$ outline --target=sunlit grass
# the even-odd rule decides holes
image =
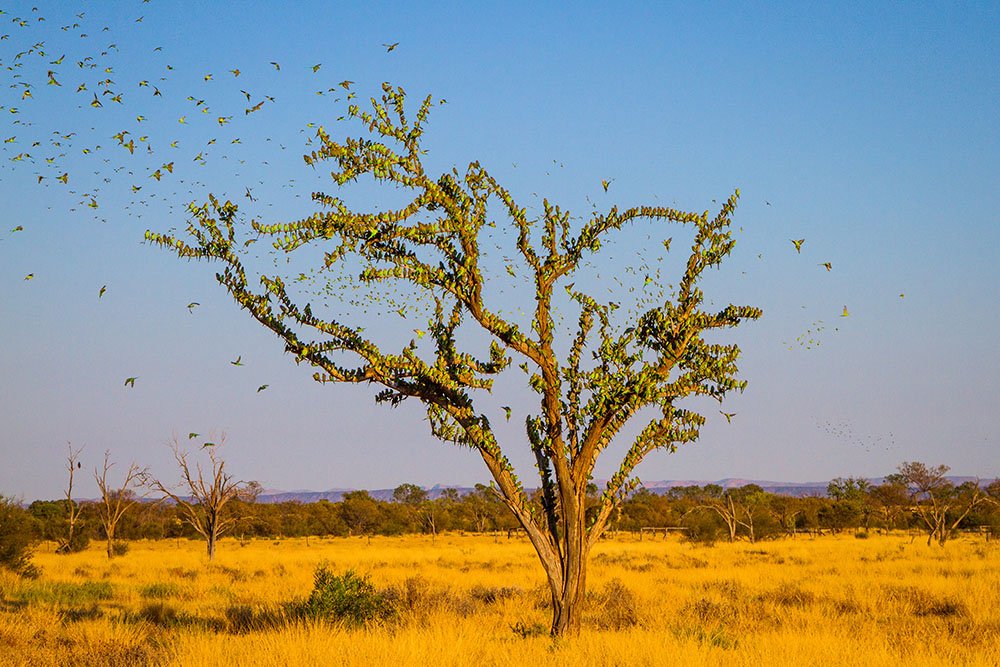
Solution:
[[[447,534],[437,537],[259,540],[242,547],[235,541],[222,541],[215,563],[207,563],[202,542],[184,541],[136,542],[127,555],[109,562],[98,548],[61,557],[44,548],[34,559],[44,572],[36,581],[0,573],[0,664],[133,664],[222,665],[243,664],[446,665],[531,663],[567,665],[813,665],[1000,665],[1000,545],[970,538],[952,541],[943,550],[902,535],[858,539],[842,536],[703,546],[672,540],[638,541],[628,536],[604,541],[594,550],[588,582],[589,598],[581,636],[554,642],[539,631],[548,624],[547,590],[534,553],[525,540]],[[316,566],[326,560],[336,571],[356,570],[390,595],[396,614],[388,623],[358,629],[295,619],[285,604],[308,596]]]

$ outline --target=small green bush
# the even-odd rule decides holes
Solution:
[[[111,548],[112,556],[117,557],[123,556],[127,554],[130,548],[128,543],[124,541],[114,541]]]
[[[63,554],[83,552],[89,545],[90,539],[84,530],[82,526],[77,526],[77,530],[75,530],[71,542],[62,541],[57,549],[57,553]]]
[[[350,570],[341,575],[335,574],[326,562],[319,564],[314,574],[314,587],[308,599],[303,602],[292,605],[290,609],[293,615],[303,618],[315,620],[327,620],[356,626],[388,620],[393,614],[393,606],[387,595],[376,590],[367,578]]]
[[[161,600],[177,596],[180,591],[179,587],[172,583],[156,582],[144,586],[139,589],[139,594],[142,599],[157,599]]]
[[[11,498],[0,496],[0,566],[27,578],[37,578],[40,573],[37,567],[31,563],[33,540],[33,523],[31,515]]]

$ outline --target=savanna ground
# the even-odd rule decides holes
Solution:
[[[1000,543],[969,535],[939,547],[903,534],[856,539],[853,535],[805,537],[762,543],[696,545],[673,538],[640,540],[628,534],[600,542],[592,556],[584,628],[579,637],[554,642],[543,633],[550,616],[542,572],[527,540],[465,535],[430,537],[255,540],[242,547],[234,539],[223,540],[214,564],[207,561],[202,541],[135,541],[126,555],[109,562],[98,544],[79,554],[57,555],[44,545],[35,556],[43,576],[30,581],[0,570],[0,665],[166,664],[171,665],[545,665],[1000,665]],[[335,571],[355,570],[385,592],[395,612],[387,622],[361,627],[291,619],[285,603],[306,598],[312,589],[314,570],[325,559]]]

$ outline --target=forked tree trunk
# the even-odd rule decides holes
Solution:
[[[554,637],[568,636],[577,634],[581,627],[582,614],[586,593],[586,575],[589,552],[588,540],[589,536],[583,524],[583,513],[579,514],[580,520],[561,527],[566,531],[564,539],[560,541],[560,553],[547,557],[539,554],[548,579],[552,604],[552,616],[550,635]]]
[[[586,592],[586,553],[580,553],[573,555],[571,551],[564,556],[565,566],[565,575],[552,595],[553,613],[550,634],[555,637],[575,634],[579,632],[581,625],[582,613]]]

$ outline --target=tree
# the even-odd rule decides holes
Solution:
[[[98,506],[98,515],[107,540],[107,554],[109,559],[113,558],[116,529],[121,519],[129,509],[139,502],[140,497],[135,492],[144,486],[148,477],[148,471],[134,463],[130,465],[120,486],[114,488],[108,481],[108,474],[114,464],[110,462],[110,453],[106,450],[102,469],[94,469],[94,476],[102,497]]]
[[[942,547],[964,519],[978,506],[989,501],[989,496],[982,491],[978,482],[967,482],[957,486],[945,477],[950,468],[945,465],[930,467],[920,462],[905,462],[898,467],[899,475],[892,475],[890,481],[902,483],[908,488],[913,511],[922,520],[928,533],[928,546],[936,539]]]
[[[503,499],[527,533],[547,576],[553,609],[552,635],[579,630],[589,553],[618,505],[637,484],[634,469],[651,452],[696,440],[705,416],[679,403],[692,395],[721,399],[746,385],[737,378],[738,345],[709,342],[704,335],[761,317],[757,307],[731,305],[708,311],[700,283],[705,270],[719,266],[735,246],[729,225],[740,191],[729,198],[715,217],[661,206],[612,207],[580,221],[546,199],[532,218],[479,162],[433,177],[425,171],[421,141],[433,100],[428,95],[412,118],[405,113],[405,91],[383,83],[383,96],[371,99],[371,112],[352,104],[347,115],[367,128],[368,135],[337,142],[320,126],[315,137],[320,147],[304,158],[310,167],[333,162],[332,178],[339,187],[366,175],[403,193],[405,204],[379,211],[354,211],[342,198],[314,192],[319,211],[293,223],[244,225],[237,204],[211,196],[203,205],[191,204],[187,238],[147,231],[146,239],[184,258],[214,260],[224,265],[217,279],[252,317],[279,336],[296,361],[314,365],[316,381],[382,385],[376,399],[394,406],[411,397],[424,403],[432,433],[440,439],[473,449],[481,456]],[[333,310],[321,317],[298,288],[281,276],[254,273],[247,245],[253,236],[270,237],[279,253],[322,246],[324,258],[319,270],[347,272],[356,266],[358,283],[386,295],[416,294],[434,305],[426,327],[397,351]],[[641,221],[691,226],[693,245],[674,286],[619,312],[619,302],[587,294],[575,281],[612,235]],[[540,474],[541,506],[535,510],[478,398],[492,390],[494,379],[516,360],[538,398],[538,413],[525,418],[526,437]],[[606,484],[589,521],[586,492],[599,455],[627,424],[642,419],[618,468]],[[529,324],[504,313],[495,296],[506,272],[516,277],[515,263],[534,291]],[[492,239],[512,245],[508,255],[493,256],[483,250]],[[477,356],[471,347],[488,336],[489,356]],[[556,309],[572,308],[577,318],[557,319]]]
[[[237,520],[223,516],[224,509],[231,500],[238,498],[243,489],[243,482],[237,480],[225,471],[225,461],[218,456],[217,450],[225,441],[223,436],[218,444],[206,443],[202,449],[208,449],[210,467],[204,471],[200,462],[192,468],[188,460],[188,452],[182,451],[175,437],[171,447],[182,476],[182,485],[188,497],[180,496],[158,479],[151,480],[152,487],[174,502],[181,510],[185,521],[200,535],[206,539],[208,557],[211,562],[214,558],[218,538],[230,529]]]
[[[699,496],[699,509],[708,509],[718,515],[724,522],[727,528],[730,542],[735,542],[739,526],[740,509],[736,504],[732,493],[715,484],[709,484],[704,486]]]
[[[0,495],[0,566],[25,577],[34,578],[40,574],[38,568],[32,564],[31,559],[34,540],[32,521],[32,516],[14,499]]]
[[[906,485],[901,479],[894,482],[887,479],[881,484],[873,487],[869,493],[876,506],[886,531],[891,530],[910,505],[909,492]]]
[[[832,519],[832,527],[838,530],[850,526],[856,528],[860,518],[866,532],[870,530],[871,520],[876,510],[875,503],[872,496],[873,487],[869,481],[863,478],[841,478],[837,477],[829,483],[827,489],[827,495],[835,501],[834,506],[828,510],[827,516]]]
[[[366,490],[345,492],[340,503],[342,517],[351,534],[370,534],[378,524],[380,516],[379,506]]]
[[[66,539],[57,548],[57,553],[67,553],[84,550],[89,540],[75,531],[80,516],[81,506],[72,499],[75,474],[77,470],[81,468],[81,464],[78,459],[83,447],[74,450],[69,444],[67,458],[68,481],[66,493],[67,531]]]

